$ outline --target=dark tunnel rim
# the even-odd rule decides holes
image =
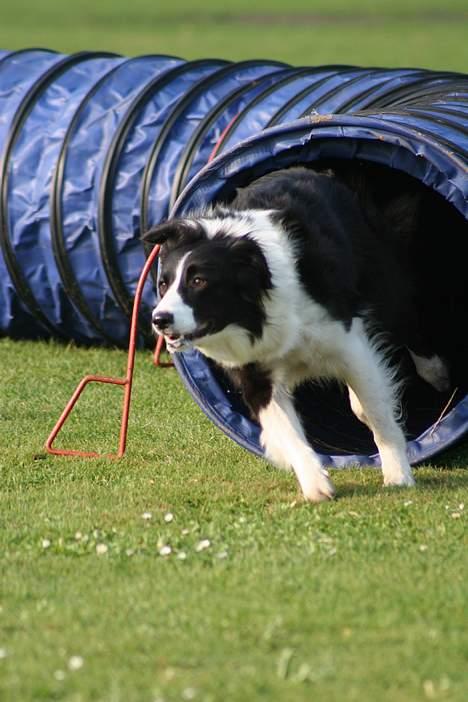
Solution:
[[[164,54],[146,54],[141,56],[126,58],[116,54],[109,54],[122,61],[105,72],[83,97],[77,106],[73,117],[68,126],[62,142],[53,177],[51,200],[51,233],[52,245],[56,262],[64,289],[72,303],[86,320],[102,338],[102,342],[114,346],[121,347],[125,346],[125,342],[113,337],[103,326],[90,308],[82,291],[80,283],[70,263],[64,237],[62,210],[62,199],[69,144],[76,132],[76,127],[81,117],[82,113],[94,96],[111,77],[121,69],[130,63],[153,58],[179,58]]]
[[[253,109],[259,102],[279,88],[299,77],[330,70],[331,75],[339,74],[342,69],[356,70],[360,67],[334,65],[322,66],[309,67],[305,66],[285,68],[283,73],[287,73],[283,79],[267,87],[241,110],[222,133],[216,145],[216,155],[222,151],[226,140],[238,126],[243,117]],[[173,186],[174,196],[171,192],[171,208],[188,182],[188,175],[198,143],[198,136],[202,136],[210,126],[221,110],[229,107],[230,102],[235,100],[244,91],[240,89],[235,93],[227,97],[225,102],[215,114],[208,114],[201,123],[191,139],[186,146],[186,152],[190,143],[192,145],[186,161],[183,154],[178,165],[182,170],[181,164],[183,164],[183,172],[177,180],[177,189]],[[311,90],[329,80],[329,75],[318,81],[312,86],[308,86],[300,92]],[[256,80],[259,82],[272,76],[270,73]],[[282,74],[283,71],[278,71],[275,75]],[[297,70],[297,73],[290,73]]]
[[[140,187],[140,229],[143,234],[148,228],[148,199],[155,167],[160,152],[166,142],[166,139],[175,122],[178,118],[181,111],[187,107],[188,99],[193,93],[198,94],[200,86],[209,87],[216,76],[219,81],[219,74],[223,75],[231,70],[236,63],[231,61],[222,59],[215,59],[219,67],[207,76],[190,88],[173,107],[160,131],[149,152],[144,170],[142,175]],[[154,285],[157,285],[158,267],[157,259],[149,272]],[[147,258],[152,248],[144,245],[144,246],[144,254]]]
[[[463,111],[437,105],[430,104],[426,106],[417,104],[418,105],[409,105],[404,109],[412,114],[417,115],[421,114],[425,115],[426,112],[440,114],[438,115],[449,117],[447,116],[459,117],[468,122],[468,112],[463,112]],[[455,123],[450,122],[450,126]],[[460,125],[453,125],[458,127]],[[466,128],[462,128],[466,131]]]
[[[442,100],[445,105],[445,98],[449,102],[460,102],[466,106],[466,102],[468,94],[468,80],[466,85],[459,88],[455,88],[455,92],[462,89],[465,90],[467,96],[463,98],[453,96],[450,92],[447,93],[446,91],[440,92],[439,91],[432,93],[429,101],[420,99],[422,94],[403,102],[399,102],[388,107],[397,107],[401,106],[405,109],[410,107],[429,106],[438,105]]]
[[[342,83],[332,88],[321,96],[310,106],[309,110],[316,110],[322,107],[324,102],[334,97],[347,88],[356,84],[363,80],[379,73],[380,69],[366,69],[360,69],[362,72],[344,83]],[[341,113],[341,107],[336,113]],[[305,116],[304,112],[301,117]]]
[[[58,51],[50,49],[39,47],[30,48],[8,51],[0,59],[0,70],[2,70],[9,60],[28,53],[41,52],[48,54],[58,55],[60,53]]]
[[[426,119],[426,120],[447,126],[454,127],[453,123],[447,120],[430,119],[430,116],[421,114],[414,115],[410,109],[406,109],[404,110],[390,110],[385,112],[385,116],[405,117],[409,115]],[[456,143],[437,134],[437,143],[446,147],[445,148],[455,153],[461,158],[467,155],[468,152],[464,150]],[[432,132],[424,127],[418,126],[417,129],[418,134],[429,137],[433,136]],[[366,112],[359,112],[353,113],[357,116],[374,118],[376,116],[373,110],[369,116]],[[385,118],[382,122],[384,123],[401,124],[398,120],[394,120]],[[460,126],[457,126],[456,130],[462,134],[468,134],[467,129]],[[417,127],[412,126],[413,130]]]
[[[299,93],[287,101],[270,119],[265,128],[269,128],[280,124],[284,115],[310,93],[318,87],[319,87],[329,80],[330,76],[326,76],[314,84],[305,88]],[[349,66],[351,67],[346,67],[346,69],[343,73],[349,72],[354,70],[359,67]],[[332,75],[336,75],[340,73],[340,70],[336,70]]]
[[[69,260],[64,236],[62,212],[62,199],[66,164],[69,144],[75,133],[75,127],[81,116],[83,110],[95,94],[106,81],[110,77],[123,66],[134,59],[124,59],[123,61],[112,67],[100,78],[84,96],[78,104],[72,119],[68,126],[62,142],[53,177],[51,192],[51,211],[50,215],[52,247],[64,290],[72,303],[97,333],[101,335],[104,341],[114,345],[118,343],[104,329],[89,307]]]
[[[417,117],[421,117],[421,118],[440,125],[445,126],[465,136],[468,136],[468,128],[449,119],[447,115],[445,117],[442,115],[435,117],[430,113],[435,110],[431,110],[430,106],[424,106],[422,105],[418,108],[410,106],[404,110],[390,110],[385,114],[404,116],[408,114]],[[449,140],[445,140],[453,147],[458,146]],[[464,116],[468,120],[468,114]],[[463,149],[460,153],[466,153]],[[459,148],[456,149],[460,152]]]
[[[131,319],[133,304],[133,297],[128,290],[120,271],[114,245],[112,216],[113,192],[112,187],[114,183],[120,158],[125,147],[127,138],[135,123],[140,112],[150,100],[153,95],[182,75],[188,73],[195,68],[203,66],[218,65],[217,59],[201,59],[193,61],[188,61],[168,69],[144,85],[132,101],[117,127],[107,150],[101,176],[99,188],[97,220],[98,224],[98,237],[103,265],[110,286],[113,294],[120,307],[127,317]],[[153,336],[146,332],[139,330],[148,341],[153,341]],[[176,104],[184,95],[183,94],[176,100]]]
[[[255,138],[218,157],[190,182],[176,203],[171,216],[182,215],[186,208],[192,207],[191,198],[198,185],[202,186],[202,197],[207,196],[208,201],[216,201],[230,181],[233,188],[249,171],[255,177],[270,170],[274,159],[281,154],[283,167],[300,161],[308,162],[327,157],[327,149],[334,158],[357,158],[382,164],[408,173],[422,182],[422,162],[439,176],[444,174],[440,163],[468,171],[466,162],[449,153],[434,140],[423,137],[427,149],[422,157],[413,147],[420,142],[415,131],[392,122],[382,124],[373,119],[371,125],[365,115],[334,115],[331,120],[315,119],[300,120],[265,131]],[[180,376],[187,389],[210,419],[235,442],[259,456],[263,456],[253,424],[249,436],[243,431],[236,431],[223,415],[218,396],[216,402],[206,398],[206,389],[201,379],[202,372],[208,378],[207,385],[213,383],[206,362],[201,358],[188,359],[182,354],[174,354],[174,361]],[[420,463],[452,445],[465,435],[468,427],[468,394],[444,416],[433,435],[434,424],[428,427],[417,437],[407,442],[411,463]],[[380,465],[378,454],[367,456],[355,455],[339,456],[320,454],[325,464],[341,469],[357,463],[376,467]],[[405,159],[397,165],[384,157],[404,154]],[[337,154],[335,146],[344,144],[351,155]],[[468,213],[462,210],[460,204],[444,198],[467,218]],[[423,184],[434,189],[437,183],[434,174],[432,180]],[[298,159],[299,152],[309,147],[309,153]],[[366,147],[365,156],[356,154],[356,150]],[[320,129],[320,134],[312,136],[314,126]],[[228,399],[224,397],[224,407],[229,407]],[[196,366],[194,376],[190,364]],[[255,154],[262,155],[255,161]],[[444,197],[444,193],[439,189],[439,194]],[[235,167],[229,167],[235,161]]]
[[[244,93],[248,93],[256,85],[273,77],[279,76],[279,81],[268,86],[263,92],[269,95],[276,88],[304,75],[305,67],[288,67],[275,71],[267,73],[244,86],[239,87],[227,95],[208,112],[200,122],[185,145],[177,166],[172,185],[169,206],[171,208],[187,183],[190,170],[196,152],[200,142],[218,117],[234,102]],[[244,110],[237,116],[239,117],[243,114]],[[246,109],[253,103],[249,102]],[[256,96],[255,101],[260,96]]]
[[[368,73],[364,76],[357,76],[346,83],[337,86],[322,96],[319,100],[312,103],[305,109],[299,118],[306,117],[315,112],[318,108],[322,107],[324,101],[329,99],[335,96],[341,92],[348,86],[358,83],[363,78],[367,78],[372,74]],[[386,98],[391,95],[396,91],[403,90],[412,87],[417,84],[423,84],[429,79],[425,76],[403,86],[397,86],[382,95],[372,103],[361,109],[355,112],[360,113],[363,109],[373,111],[380,107],[380,100]],[[345,102],[333,113],[338,114],[345,112],[351,112],[352,104],[355,98],[354,97]],[[431,73],[431,79],[441,80],[438,74],[434,77]],[[389,101],[386,106],[391,107],[395,104]],[[401,101],[397,103],[406,106],[406,101]],[[361,98],[360,94],[357,99]]]
[[[349,99],[350,100],[341,107],[342,111],[351,112],[356,104],[362,100],[365,99],[373,94],[377,88],[377,86],[372,86]],[[388,83],[392,81],[392,76],[403,77],[400,71],[396,69],[389,69],[388,73],[390,74],[388,80],[378,86],[386,87]],[[414,69],[413,73],[408,73],[404,76],[410,78],[414,77],[415,81],[417,81],[423,72],[423,69],[418,70]],[[372,106],[372,102],[364,108],[359,109],[368,109],[369,106]]]
[[[237,72],[241,68],[247,68],[265,64],[288,67],[284,62],[256,59],[254,60],[248,60],[236,63],[226,61],[219,70],[214,72],[191,88],[177,104],[172,112],[169,116],[163,128],[154,143],[150,152],[142,179],[141,204],[141,219],[142,231],[147,230],[149,226],[148,219],[148,206],[149,194],[153,179],[154,170],[160,154],[175,123],[194,99],[195,99],[208,88],[216,83],[226,75]]]
[[[429,74],[432,79],[442,80],[443,78],[452,79],[454,75],[453,73],[440,71],[430,73],[425,69],[413,69],[413,72],[405,75],[409,78],[414,78],[414,80],[409,80],[402,85],[392,87],[387,91],[377,97],[374,102],[370,101],[366,106],[359,109],[373,109],[378,106],[380,101],[384,100],[393,94],[397,91],[411,90],[412,86],[417,86],[427,81]],[[357,102],[362,99],[372,95],[376,86],[368,89],[360,95],[355,97],[347,104],[343,107],[349,112]],[[389,69],[397,76],[401,76],[399,69]],[[394,103],[390,102],[387,106],[390,106]]]
[[[11,155],[23,125],[43,92],[48,88],[55,79],[74,66],[89,60],[108,56],[107,52],[82,51],[68,56],[58,61],[46,70],[31,86],[21,101],[17,109],[4,145],[0,170],[1,207],[0,212],[0,241],[3,252],[5,263],[19,299],[40,325],[51,334],[56,334],[63,339],[67,337],[48,318],[39,304],[16,259],[14,248],[10,239],[8,195],[9,175],[9,164]]]
[[[353,84],[361,78],[367,78],[373,74],[377,75],[380,73],[390,74],[387,81],[391,81],[391,74],[397,75],[401,75],[401,69],[381,68],[377,67],[367,68],[363,68],[359,66],[348,66],[327,65],[314,68],[314,72],[320,72],[326,69],[330,69],[331,73],[310,86],[308,86],[295,95],[288,99],[286,103],[274,114],[266,124],[266,128],[279,124],[284,114],[297,104],[309,94],[329,80],[332,75],[339,75],[348,72],[353,72],[357,70],[362,70],[363,74],[342,84],[339,88],[346,87]],[[245,114],[253,108],[254,104],[249,104],[238,116],[232,123],[222,136],[217,145],[217,154],[222,152],[224,143],[228,138],[236,129]],[[349,102],[341,106],[339,112],[348,111],[351,104],[361,99],[363,95],[370,94],[377,88],[373,86],[357,96],[352,98]],[[337,93],[336,87],[323,95],[319,100],[313,103],[314,107],[319,106],[322,99],[322,97],[327,98]],[[423,71],[425,69],[404,69],[415,73]],[[300,116],[306,116],[306,112]]]
[[[414,84],[397,87],[392,91],[378,99],[372,105],[372,109],[385,110],[386,108],[401,105],[406,106],[408,102],[416,99],[423,98],[429,102],[433,100],[436,95],[446,96],[448,91],[456,89],[456,85],[467,85],[467,78],[461,74],[441,74],[437,74],[429,73],[416,84]],[[414,90],[418,85],[420,89]]]
[[[270,63],[274,65],[287,65],[280,62],[254,59],[237,63],[229,61],[220,61],[221,67],[191,88],[175,106],[166,121],[150,151],[142,178],[140,209],[140,219],[142,233],[148,229],[148,209],[149,195],[152,184],[155,168],[161,153],[174,126],[179,118],[185,111],[192,101],[225,76],[235,72],[238,66],[248,67]],[[151,269],[150,274],[155,285],[157,284],[158,272],[157,262]],[[145,247],[145,255],[149,256],[150,247]]]

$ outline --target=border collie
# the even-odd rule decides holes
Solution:
[[[306,499],[314,502],[332,498],[335,492],[327,472],[307,440],[291,394],[301,382],[313,379],[336,379],[347,385],[351,407],[356,416],[370,428],[379,451],[385,485],[408,486],[415,484],[407,457],[405,437],[398,421],[399,381],[387,358],[387,344],[409,347],[418,373],[437,388],[444,390],[449,378],[443,361],[426,349],[418,331],[417,310],[413,309],[410,276],[394,247],[392,235],[382,219],[377,232],[352,191],[330,171],[320,173],[299,166],[269,174],[238,190],[235,199],[227,206],[216,206],[184,219],[170,220],[148,231],[143,238],[147,244],[162,244],[159,281],[160,300],[151,316],[155,333],[164,335],[170,353],[182,351],[193,346],[223,367],[241,389],[246,405],[262,427],[261,440],[267,459],[278,466],[293,469]]]

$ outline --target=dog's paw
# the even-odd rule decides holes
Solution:
[[[384,477],[384,486],[389,487],[412,487],[416,484],[413,475],[410,473],[398,473],[400,474],[389,476]]]
[[[335,495],[335,489],[326,472],[321,470],[320,472],[316,472],[305,480],[301,480],[301,486],[305,500],[316,503],[333,499]]]

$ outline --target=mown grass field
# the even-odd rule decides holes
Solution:
[[[454,453],[448,466],[418,468],[418,490],[383,491],[378,472],[368,470],[335,473],[339,499],[319,507],[303,504],[293,476],[276,471],[241,450],[214,428],[183,392],[174,370],[156,371],[147,352],[138,354],[128,456],[121,462],[46,457],[40,446],[79,378],[88,371],[123,374],[124,352],[68,349],[56,344],[17,343],[4,340],[0,345],[3,383],[1,411],[3,445],[0,460],[2,501],[0,541],[2,569],[0,660],[2,700],[132,701],[177,700],[383,700],[387,702],[430,699],[465,700],[467,685],[466,499],[467,474],[463,454]],[[60,443],[104,450],[114,447],[121,390],[95,387],[82,401]]]
[[[274,58],[296,64],[343,63],[390,66],[412,65],[465,71],[468,64],[467,11],[466,0],[351,0],[259,0],[238,0],[234,3],[224,4],[214,0],[177,0],[173,3],[144,0],[81,0],[75,3],[47,0],[37,3],[27,0],[1,3],[0,12],[0,46],[15,48],[30,46],[45,46],[68,52],[85,49],[105,49],[125,54],[164,53],[191,58],[215,56],[238,60],[255,57]]]
[[[138,354],[127,456],[123,461],[63,459],[47,456],[41,446],[79,379],[86,373],[124,374],[125,354],[117,350],[78,349],[57,344],[2,341],[0,346],[0,702],[225,702],[281,701],[374,702],[465,701],[468,696],[468,615],[467,574],[468,450],[462,445],[430,466],[417,468],[418,488],[406,491],[383,490],[379,473],[369,470],[334,472],[338,500],[318,506],[303,504],[294,477],[275,470],[234,445],[208,421],[183,390],[175,372],[154,370],[148,352]],[[236,2],[235,7],[184,0],[172,6],[141,0],[68,3],[46,0],[39,4],[19,0],[0,7],[0,45],[11,48],[40,45],[66,51],[98,47],[128,54],[159,52],[193,57],[214,55],[238,59],[263,55],[300,64],[327,62],[384,65],[413,65],[466,70],[468,63],[467,25],[462,21],[465,3],[344,1]],[[61,442],[106,450],[115,446],[121,397],[119,388],[92,388],[80,403]]]

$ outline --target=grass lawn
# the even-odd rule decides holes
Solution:
[[[433,699],[465,701],[468,683],[466,489],[468,481],[463,454],[453,453],[448,466],[418,468],[418,490],[386,491],[376,470],[335,472],[338,500],[317,507],[302,503],[294,476],[277,471],[235,446],[215,428],[185,394],[174,370],[154,370],[148,353],[138,354],[127,458],[119,462],[46,457],[40,447],[78,380],[87,371],[122,375],[126,356],[120,351],[67,349],[57,344],[16,343],[5,339],[0,345],[3,386],[0,413],[2,423],[0,548],[2,555],[0,662],[2,702],[61,700],[77,701],[232,700],[384,700],[388,702]],[[113,449],[120,404],[120,389],[94,386],[83,398],[60,444]]]
[[[416,66],[466,71],[468,64],[468,11],[466,0],[380,0],[258,0],[239,0],[228,4],[213,0],[178,0],[173,3],[144,0],[80,0],[74,3],[57,0],[42,0],[38,4],[28,0],[4,0],[0,8],[0,47],[46,46],[67,52],[85,49],[104,49],[126,54],[163,53],[190,58],[214,56],[239,60],[254,57],[274,58],[296,64],[345,63],[390,66]]]
[[[0,702],[235,702],[278,701],[375,702],[464,701],[468,698],[467,446],[459,447],[433,465],[417,468],[418,489],[403,491],[383,489],[378,471],[366,470],[335,472],[338,500],[318,506],[303,504],[294,476],[274,470],[235,445],[217,430],[187,396],[174,370],[154,370],[148,352],[138,353],[127,457],[123,461],[62,459],[45,455],[43,442],[79,379],[87,373],[123,375],[126,354],[115,350],[78,349],[54,343],[0,342]],[[145,0],[66,3],[50,0],[37,3],[15,0],[0,7],[0,47],[13,48],[40,45],[66,51],[95,47],[130,54],[150,52],[178,54],[190,58],[210,55],[237,59],[262,56],[303,64],[327,62],[384,65],[415,65],[466,71],[468,63],[466,2],[345,0],[236,1],[235,6],[182,0],[172,5]],[[121,389],[92,386],[81,401],[59,442],[75,447],[111,449],[116,445]]]

